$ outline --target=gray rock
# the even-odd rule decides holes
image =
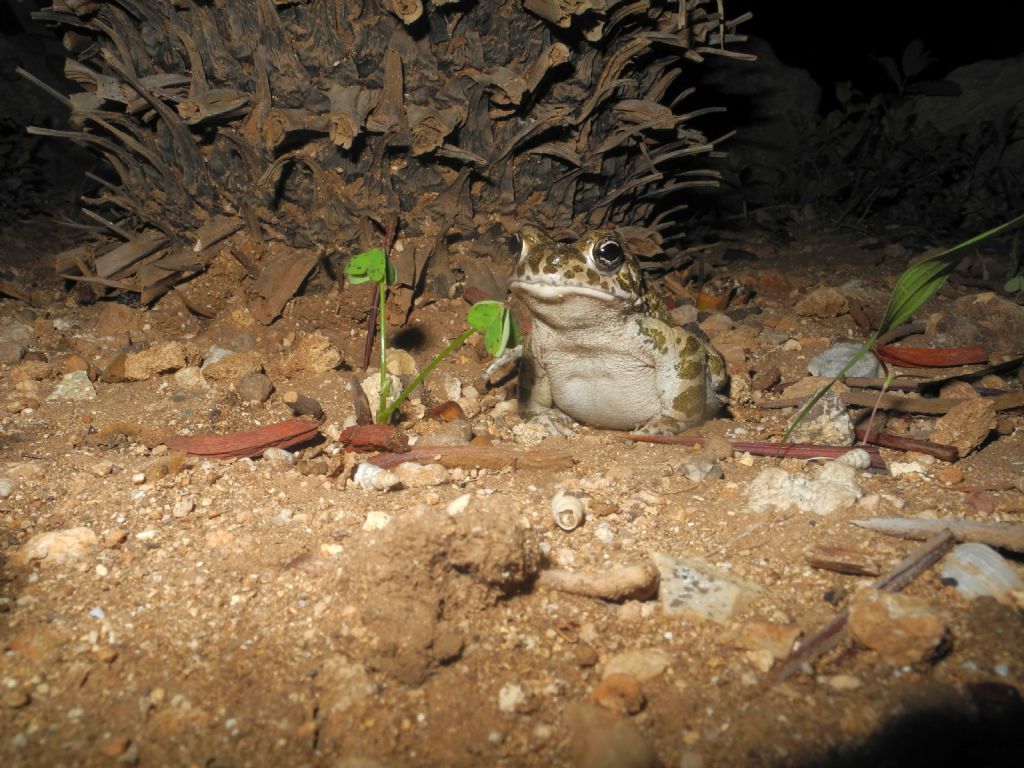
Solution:
[[[770,509],[784,510],[792,506],[802,511],[812,512],[819,515],[826,515],[854,505],[862,494],[856,480],[856,468],[840,462],[829,462],[822,470],[817,479],[810,479],[797,475],[792,475],[780,468],[771,467],[761,472],[750,484],[748,492],[748,508],[755,512]]]
[[[603,668],[602,679],[614,674],[621,674],[629,676],[641,683],[645,682],[661,675],[671,665],[672,657],[667,651],[656,648],[648,649],[635,649],[616,654],[607,660]]]
[[[242,402],[254,402],[261,403],[266,401],[270,396],[274,388],[273,384],[269,377],[260,372],[250,372],[239,379],[235,385],[235,390]]]
[[[958,545],[946,556],[940,573],[943,580],[954,582],[957,592],[967,599],[989,596],[1001,602],[1010,602],[1012,590],[1024,590],[1024,583],[1017,573],[997,551],[987,545],[973,542]]]
[[[85,371],[75,371],[64,375],[62,379],[47,397],[47,402],[79,401],[94,400],[97,396],[94,386]]]
[[[813,358],[808,364],[808,371],[815,376],[833,377],[839,374],[843,367],[860,349],[862,345],[855,342],[839,342]],[[881,365],[873,353],[869,351],[844,374],[850,376],[870,378],[880,376],[882,371]]]
[[[13,365],[21,361],[27,351],[25,346],[22,342],[11,339],[2,339],[0,342],[0,364]]]
[[[761,586],[748,582],[696,558],[681,558],[662,553],[651,553],[650,557],[660,573],[659,599],[665,615],[680,616],[709,620],[719,623],[726,623],[751,603],[761,591]]]
[[[22,344],[27,345],[33,336],[33,329],[29,326],[19,322],[11,322],[2,329],[0,329],[0,340],[18,342]]]
[[[793,430],[791,439],[797,442],[836,446],[848,446],[853,444],[855,435],[854,426],[847,407],[835,389],[830,389],[810,410]],[[798,415],[793,416],[794,421]]]

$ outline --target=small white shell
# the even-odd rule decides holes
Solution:
[[[559,489],[552,498],[550,506],[552,519],[559,528],[566,531],[572,531],[583,523],[585,516],[585,508],[583,502],[577,497],[566,493],[563,489]]]
[[[352,479],[361,487],[366,490],[378,490],[385,491],[400,484],[400,480],[395,473],[365,462],[358,464]]]
[[[856,448],[848,451],[839,457],[835,459],[835,463],[850,466],[856,469],[866,469],[870,467],[871,463],[871,458],[867,451],[862,448]]]

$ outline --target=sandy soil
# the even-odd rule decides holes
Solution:
[[[39,243],[15,232],[8,246],[15,277],[45,290],[43,306],[0,300],[0,331],[16,323],[30,328],[27,358],[0,367],[0,476],[9,492],[0,502],[0,757],[5,766],[111,765],[279,766],[944,765],[963,752],[974,766],[1021,763],[1024,623],[1019,603],[964,598],[932,568],[905,589],[943,623],[942,647],[904,664],[850,637],[786,682],[768,687],[766,679],[785,653],[772,638],[809,638],[875,579],[811,567],[806,552],[821,545],[853,550],[884,573],[919,544],[870,532],[849,523],[867,517],[943,517],[1021,523],[1024,432],[1020,410],[1003,412],[981,448],[955,464],[883,449],[885,460],[920,465],[911,473],[857,472],[861,500],[824,516],[791,508],[751,511],[751,483],[766,467],[814,478],[820,464],[735,454],[717,460],[723,477],[693,481],[682,473],[699,448],[627,442],[619,434],[580,427],[572,437],[546,437],[522,426],[512,406],[514,376],[490,388],[480,378],[488,360],[478,337],[436,369],[427,391],[405,409],[402,427],[412,436],[466,435],[518,450],[545,450],[571,459],[571,467],[457,467],[423,473],[425,486],[365,491],[352,482],[335,436],[354,411],[345,382],[362,357],[367,289],[344,291],[321,269],[273,326],[247,319],[248,286],[236,261],[224,254],[209,271],[181,289],[191,303],[215,309],[213,320],[193,315],[171,294],[149,308],[104,301],[82,306],[42,269]],[[875,265],[882,243],[841,241],[807,234],[783,248],[758,235],[734,238],[709,258],[711,270],[746,281],[757,291],[752,303],[713,317],[706,327],[729,361],[738,404],[698,432],[710,439],[778,439],[793,411],[756,407],[807,376],[806,361],[838,339],[863,337],[846,310],[825,318],[800,313],[795,305],[819,287],[834,287],[877,317],[904,260]],[[612,601],[547,589],[538,574],[556,568],[595,574],[648,559],[652,552],[697,557],[760,590],[747,607],[720,623],[670,614],[657,599]],[[68,370],[102,371],[116,356],[169,342],[203,357],[212,345],[255,353],[276,390],[265,402],[241,402],[230,377],[200,386],[170,371],[137,381],[95,382],[95,400],[49,401],[48,396]],[[287,460],[186,458],[165,448],[166,435],[238,432],[292,417],[281,396],[291,389],[315,398],[324,406],[324,442]],[[461,330],[466,304],[442,298],[417,307],[404,337],[418,366]],[[79,528],[95,534],[69,556],[26,559],[24,546],[37,534]],[[554,526],[548,504],[558,488],[584,499],[588,519],[572,532]],[[294,359],[294,351],[318,330],[341,355],[335,370]],[[467,423],[427,420],[424,411],[458,383]],[[935,416],[891,418],[889,429],[927,438]],[[978,288],[946,288],[929,308],[936,313]],[[1019,392],[1021,381],[1010,373],[1000,386]]]

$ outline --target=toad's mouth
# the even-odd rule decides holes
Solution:
[[[622,301],[620,297],[603,290],[589,286],[563,283],[551,283],[520,279],[516,279],[510,283],[511,291],[525,294],[531,298],[542,301],[555,302],[560,302],[573,297],[581,297],[597,299],[602,301],[611,302]]]

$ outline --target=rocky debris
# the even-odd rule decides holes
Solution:
[[[405,462],[395,467],[392,471],[404,487],[411,488],[438,486],[448,482],[449,478],[446,468],[440,464],[434,463],[424,465],[416,462]]]
[[[76,371],[65,374],[57,385],[45,400],[50,403],[73,402],[96,399],[96,390],[89,378],[89,374],[84,371]]]
[[[151,379],[162,374],[176,371],[186,366],[195,359],[195,352],[179,342],[173,341],[156,344],[143,351],[127,355],[124,361],[124,375],[127,380],[134,381],[142,381]]]
[[[49,363],[43,360],[32,360],[26,359],[11,369],[10,375],[12,383],[19,384],[32,381],[41,381],[50,378],[53,374],[53,368]]]
[[[862,345],[855,342],[837,342],[828,349],[812,358],[808,364],[807,369],[813,376],[819,376],[831,378],[837,376],[843,368],[860,350]],[[882,372],[881,364],[872,352],[868,350],[844,375],[854,377],[863,377],[868,378],[881,376]]]
[[[763,621],[750,621],[742,624],[733,632],[729,636],[730,641],[737,647],[750,652],[767,652],[772,661],[784,658],[788,656],[801,632],[800,627],[791,623],[779,623]]]
[[[699,483],[709,479],[722,479],[724,475],[721,465],[716,459],[705,451],[700,451],[694,456],[684,462],[679,469],[680,474],[692,482]]]
[[[368,539],[353,545],[362,549],[365,555],[345,575],[354,582],[350,594],[359,596],[358,613],[367,634],[367,665],[411,686],[422,682],[438,665],[458,659],[465,641],[463,630],[454,623],[471,608],[493,604],[498,598],[520,588],[536,574],[540,563],[540,551],[535,536],[520,524],[512,499],[496,495],[485,498],[471,496],[454,514],[438,508],[418,508],[395,518],[383,530],[360,533]],[[414,559],[401,553],[417,553]]]
[[[800,316],[825,319],[835,317],[844,314],[848,311],[848,302],[846,298],[838,289],[826,286],[816,289],[799,301],[795,306],[795,310]]]
[[[271,379],[263,373],[254,371],[242,376],[235,384],[235,392],[243,403],[247,402],[260,403],[265,402],[270,396],[274,388]]]
[[[831,461],[822,466],[817,479],[811,479],[798,475],[793,475],[781,468],[773,467],[763,470],[751,483],[748,490],[748,509],[757,512],[767,509],[784,510],[792,506],[802,511],[825,515],[853,506],[863,495],[857,481],[857,469],[843,462]]]
[[[287,376],[303,372],[316,373],[324,373],[336,369],[341,361],[341,355],[328,338],[320,330],[311,334],[304,336],[295,349],[284,361],[283,370]]]
[[[637,680],[627,675],[621,674],[614,674],[605,676],[591,694],[590,701],[608,710],[624,715],[631,715],[636,714],[642,710],[646,702],[644,695]]]
[[[878,652],[890,665],[903,665],[932,660],[943,652],[947,635],[946,622],[942,614],[927,602],[913,596],[868,588],[858,591],[850,601],[848,627],[855,638],[864,645]]]
[[[1024,307],[990,292],[960,297],[952,302],[944,311],[930,315],[927,320],[925,336],[930,346],[943,347],[956,347],[982,343],[989,355],[1002,356],[1014,356],[1024,354],[1024,335],[1019,330],[1024,327]]]
[[[129,340],[142,334],[145,313],[116,302],[103,302],[95,330],[95,336],[104,339],[122,339]]]
[[[0,339],[0,364],[7,365],[13,365],[19,363],[25,355],[27,350],[25,345],[19,341],[11,339]]]
[[[736,616],[756,599],[761,590],[760,586],[737,577],[696,558],[680,558],[662,553],[652,553],[651,558],[660,573],[659,599],[665,615],[687,617],[724,623]]]
[[[1024,581],[1007,561],[993,548],[982,543],[970,542],[957,545],[944,559],[940,573],[941,577],[945,583],[953,585],[961,596],[970,599],[986,596],[992,597],[1001,602],[1012,603],[1013,592],[1024,592]]]
[[[14,321],[9,323],[0,330],[0,341],[9,342],[15,342],[27,346],[34,336],[34,330],[29,326],[20,322]]]
[[[823,445],[846,446],[852,445],[854,441],[854,425],[847,407],[835,389],[831,389],[821,397],[794,428],[791,434],[791,441]],[[800,411],[792,417],[795,421]]]
[[[499,689],[497,706],[499,711],[508,714],[524,711],[528,708],[530,698],[529,695],[522,685],[512,682],[507,682]]]
[[[671,665],[672,657],[668,652],[658,648],[632,649],[615,654],[606,660],[603,667],[603,677],[607,678],[611,676],[625,676],[642,683],[653,679],[664,673]]]
[[[184,390],[201,390],[210,388],[209,384],[198,366],[187,366],[174,373],[173,378],[176,386]]]
[[[97,546],[97,535],[88,527],[77,527],[62,530],[46,532],[34,535],[18,550],[11,557],[10,563],[16,567],[26,567],[37,561],[41,567],[50,566],[68,559],[75,559],[90,553]]]
[[[256,349],[243,352],[235,352],[214,346],[205,358],[201,367],[201,371],[205,379],[220,383],[235,383],[250,374],[262,372],[264,367],[261,354]]]
[[[573,765],[577,768],[656,768],[659,764],[656,754],[651,746],[631,720],[593,704],[577,703],[570,706],[567,717],[573,748]]]
[[[997,418],[994,405],[991,400],[978,398],[966,400],[950,409],[947,413],[938,419],[930,437],[931,441],[942,444],[955,446],[961,459],[980,446],[997,425]]]
[[[472,425],[467,419],[457,419],[452,421],[431,421],[419,422],[423,427],[423,431],[415,444],[419,447],[435,447],[465,445],[469,443],[473,436]]]

